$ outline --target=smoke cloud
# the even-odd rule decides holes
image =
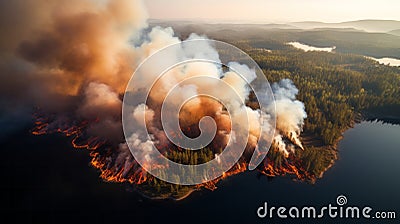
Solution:
[[[298,89],[294,85],[292,81],[288,79],[284,79],[279,82],[272,84],[272,89],[274,93],[275,99],[275,107],[276,127],[277,131],[276,136],[274,139],[274,144],[285,156],[289,155],[291,147],[286,145],[287,144],[283,141],[283,137],[287,138],[291,143],[303,149],[304,149],[301,142],[299,138],[302,128],[304,124],[304,120],[307,116],[305,109],[304,104],[296,99],[296,95],[298,94]],[[271,107],[271,111],[273,111]]]
[[[11,115],[21,111],[25,112],[23,117],[29,117],[32,107],[38,107],[46,111],[64,111],[71,107],[70,101],[82,98],[89,92],[85,88],[93,88],[92,82],[103,84],[108,86],[117,93],[122,93],[137,63],[143,56],[137,56],[132,42],[139,40],[140,31],[147,26],[146,22],[147,16],[142,2],[138,0],[121,0],[105,1],[83,0],[59,0],[55,1],[35,0],[16,0],[14,1],[1,1],[1,28],[2,32],[0,45],[1,49],[0,80],[0,104],[3,109],[0,115],[0,123],[15,126],[20,119],[15,119]],[[86,101],[84,106],[79,113],[86,109],[92,110]]]

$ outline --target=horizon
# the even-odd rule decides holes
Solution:
[[[286,24],[301,23],[313,23],[334,24],[338,24],[352,22],[374,21],[387,22],[400,22],[400,20],[392,19],[366,19],[352,20],[348,20],[336,22],[327,22],[315,20],[305,20],[281,22],[257,21],[253,21],[249,20],[250,21],[242,20],[244,21],[236,20],[215,20],[211,19],[193,18],[166,18],[168,19],[160,18],[149,18],[148,20],[149,22],[158,21],[179,22],[198,22],[211,23],[232,24],[267,24],[265,25],[271,24],[282,25]]]
[[[273,1],[253,0],[248,1],[236,0],[234,2],[227,0],[221,0],[216,3],[211,0],[205,0],[201,2],[193,0],[182,1],[178,0],[163,1],[161,0],[146,0],[145,4],[149,14],[149,19],[175,20],[206,21],[238,23],[236,22],[255,23],[287,23],[309,21],[315,21],[327,23],[338,23],[350,21],[367,20],[391,20],[400,21],[400,15],[397,9],[400,8],[400,2],[393,0],[371,1],[362,1],[358,0],[352,1],[339,0],[335,1],[331,0],[325,1],[307,0],[299,2],[294,0]]]

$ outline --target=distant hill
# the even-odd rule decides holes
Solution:
[[[186,39],[191,33],[196,33],[201,35],[205,35],[209,38],[233,43],[242,42],[239,44],[249,44],[256,48],[263,48],[271,50],[285,48],[287,42],[298,42],[316,47],[329,47],[336,46],[335,52],[357,54],[380,58],[387,57],[400,58],[400,35],[390,34],[386,32],[396,32],[400,28],[394,29],[389,29],[389,27],[399,23],[400,27],[400,21],[386,21],[374,22],[360,21],[341,23],[343,27],[322,28],[315,28],[326,24],[318,22],[305,22],[287,25],[281,24],[232,24],[204,23],[168,21],[151,21],[149,26],[160,26],[165,27],[169,26],[173,27],[175,34],[182,39]],[[380,25],[381,30],[389,30],[385,32],[370,32],[360,31],[361,24],[369,24],[370,27]],[[301,29],[299,25],[305,26],[312,27],[308,29]],[[349,26],[358,24],[358,29]],[[381,24],[387,22],[385,26]]]
[[[221,25],[229,29],[253,28],[262,29],[329,29],[334,29],[346,31],[355,30],[363,31],[368,32],[387,33],[394,32],[390,34],[398,35],[400,28],[400,21],[392,20],[364,20],[352,21],[337,23],[327,23],[315,21],[311,21],[297,22],[277,24],[273,23],[264,23],[266,24],[258,23],[252,24],[236,22],[228,23],[227,22],[211,21],[203,22],[187,20],[168,20],[150,19],[149,22],[152,25],[160,25],[164,26],[167,25],[180,26],[201,25],[208,29],[211,27],[215,27]]]
[[[396,29],[396,30],[389,31],[388,33],[393,35],[400,36],[400,29]]]
[[[251,28],[272,29],[300,29],[297,27],[289,24],[269,23],[264,24],[260,23],[253,23],[255,24],[247,23],[235,23],[213,22],[199,22],[187,20],[168,20],[150,19],[149,22],[150,25],[173,26],[180,26],[178,27],[194,25],[198,27],[199,26],[210,28],[212,28],[218,26],[223,26],[226,28],[238,29],[239,28]]]
[[[301,29],[305,29],[326,28],[352,28],[365,31],[368,32],[377,32],[384,33],[395,30],[400,29],[400,21],[392,20],[360,20],[358,21],[353,21],[337,23],[328,23],[312,21],[298,22],[290,23],[290,25],[292,25]]]

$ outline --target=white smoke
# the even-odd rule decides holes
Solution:
[[[220,135],[220,139],[226,139],[221,144],[226,143],[227,136],[231,131],[232,124],[244,125],[248,123],[249,127],[242,127],[249,133],[234,133],[238,135],[248,135],[248,145],[254,149],[259,139],[265,136],[260,136],[261,124],[268,130],[272,128],[272,119],[276,119],[276,134],[273,143],[285,157],[294,152],[291,144],[303,149],[302,143],[299,138],[306,115],[304,108],[304,104],[296,99],[298,91],[291,80],[285,79],[273,84],[272,87],[276,101],[276,108],[275,113],[271,103],[270,114],[263,114],[259,110],[248,107],[243,103],[248,99],[250,92],[249,84],[256,78],[255,71],[245,65],[234,62],[228,64],[230,70],[223,72],[220,65],[206,62],[194,62],[170,69],[154,85],[153,91],[149,94],[150,105],[139,105],[134,112],[150,113],[152,118],[159,121],[151,124],[146,121],[155,145],[167,139],[161,134],[163,131],[158,118],[154,117],[170,90],[179,83],[190,77],[205,76],[222,80],[235,90],[241,100],[234,97],[222,86],[210,79],[205,82],[198,80],[174,88],[179,89],[168,97],[172,97],[177,104],[186,98],[204,90],[211,92],[226,104],[222,105],[214,100],[196,97],[183,106],[179,115],[180,124],[185,127],[198,124],[201,118],[205,116],[211,116],[217,122],[218,130],[217,135]],[[148,40],[137,50],[147,52],[156,52],[160,48],[173,43],[182,45],[178,50],[168,54],[168,60],[177,61],[184,59],[194,59],[201,53],[207,55],[216,61],[220,61],[218,53],[212,46],[205,44],[197,51],[192,48],[186,48],[184,42],[175,36],[171,28],[165,28],[155,27],[149,34]],[[147,133],[134,133],[131,137],[138,151],[149,152],[148,145]],[[136,87],[135,91],[140,91],[142,85],[151,84],[155,77],[142,75],[143,79]],[[230,117],[224,112],[224,107],[229,111],[233,111]],[[188,38],[205,38],[193,34]],[[143,121],[145,116],[136,114]],[[285,143],[285,138],[291,142]],[[265,119],[270,122],[262,123]],[[156,137],[161,136],[162,140]],[[153,69],[150,65],[148,69]],[[177,116],[173,114],[169,116]],[[244,77],[239,76],[238,73]]]
[[[293,144],[297,146],[302,149],[304,148],[299,138],[301,132],[304,124],[304,120],[307,116],[305,109],[304,104],[296,99],[296,95],[298,94],[298,89],[294,85],[292,81],[288,79],[284,79],[272,85],[272,89],[275,97],[275,107],[276,127],[277,131],[274,139],[276,147],[286,155],[288,155],[292,151],[290,147],[285,144],[282,137],[287,138]],[[273,111],[271,107],[269,111]]]

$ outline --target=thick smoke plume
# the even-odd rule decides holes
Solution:
[[[104,107],[116,105],[106,105],[101,105],[94,99],[94,104],[86,97],[113,97],[106,94],[121,93],[130,77],[136,64],[143,55],[137,56],[132,42],[139,39],[140,30],[146,27],[146,15],[142,2],[137,0],[117,0],[109,1],[79,0],[60,0],[56,1],[34,0],[17,0],[15,1],[1,1],[1,44],[0,85],[1,97],[0,102],[2,109],[0,122],[11,125],[17,122],[9,120],[16,111],[29,111],[33,106],[42,108],[47,111],[65,111],[71,105],[69,101],[76,97],[78,101],[85,96],[84,105],[79,110],[83,117],[88,114],[84,110],[96,111],[95,107],[102,107],[101,112],[109,113]],[[100,84],[103,92],[99,94],[92,90],[95,86],[92,82]],[[111,109],[110,113],[114,113],[116,109]],[[117,118],[112,122],[119,122]],[[91,115],[99,115],[99,112]]]
[[[304,124],[304,120],[307,116],[305,109],[304,104],[296,99],[296,95],[298,94],[298,89],[294,85],[292,81],[288,79],[284,79],[279,82],[272,85],[272,89],[274,93],[275,99],[275,105],[276,127],[277,131],[274,140],[274,145],[287,157],[293,148],[289,146],[287,146],[282,137],[284,137],[291,141],[291,143],[303,149],[304,149],[301,142],[299,138],[302,128]]]
[[[1,29],[0,100],[1,107],[0,120],[1,127],[14,126],[25,117],[29,117],[34,107],[50,118],[38,123],[43,124],[35,133],[43,133],[59,130],[73,133],[90,140],[86,148],[96,148],[98,144],[107,142],[105,150],[91,153],[94,158],[93,164],[103,170],[102,177],[120,181],[126,180],[141,182],[128,177],[140,169],[131,155],[123,137],[121,118],[122,95],[130,78],[138,64],[151,54],[168,45],[181,42],[172,29],[157,27],[147,29],[145,8],[140,0],[111,0],[107,1],[83,0],[60,0],[56,1],[34,0],[16,0],[12,1],[1,1]],[[185,134],[196,136],[198,131],[197,125],[202,117],[209,116],[216,121],[218,133],[214,144],[225,145],[233,122],[241,123],[249,115],[249,126],[248,148],[253,148],[260,137],[260,120],[264,115],[277,120],[273,144],[287,157],[295,146],[303,148],[299,137],[306,115],[303,104],[295,99],[298,91],[290,80],[283,80],[272,85],[276,101],[276,114],[271,106],[271,114],[265,115],[242,104],[249,99],[250,90],[245,81],[232,71],[224,71],[214,64],[198,62],[189,64],[183,69],[174,69],[157,82],[149,97],[149,103],[145,105],[136,105],[134,116],[139,121],[145,120],[153,139],[144,141],[141,137],[144,133],[135,133],[128,139],[144,153],[148,152],[151,144],[164,145],[168,143],[160,123],[160,105],[170,89],[183,79],[201,74],[223,80],[231,85],[239,95],[242,102],[233,100],[223,88],[219,88],[210,82],[198,82],[180,86],[180,90],[173,97],[177,99],[206,88],[213,89],[216,95],[230,103],[224,106],[214,100],[203,97],[198,97],[187,103],[178,115]],[[246,66],[234,62],[228,65],[243,75],[250,83],[255,77],[254,71]],[[206,45],[198,48],[219,62],[219,54],[210,46]],[[244,106],[246,113],[227,114],[226,109],[238,110]],[[193,49],[182,52],[188,57],[195,58],[197,53]],[[189,39],[206,38],[194,34]],[[143,79],[143,83],[137,83],[138,88],[147,82]],[[79,138],[73,143],[79,146]],[[233,133],[239,135],[245,133]]]

